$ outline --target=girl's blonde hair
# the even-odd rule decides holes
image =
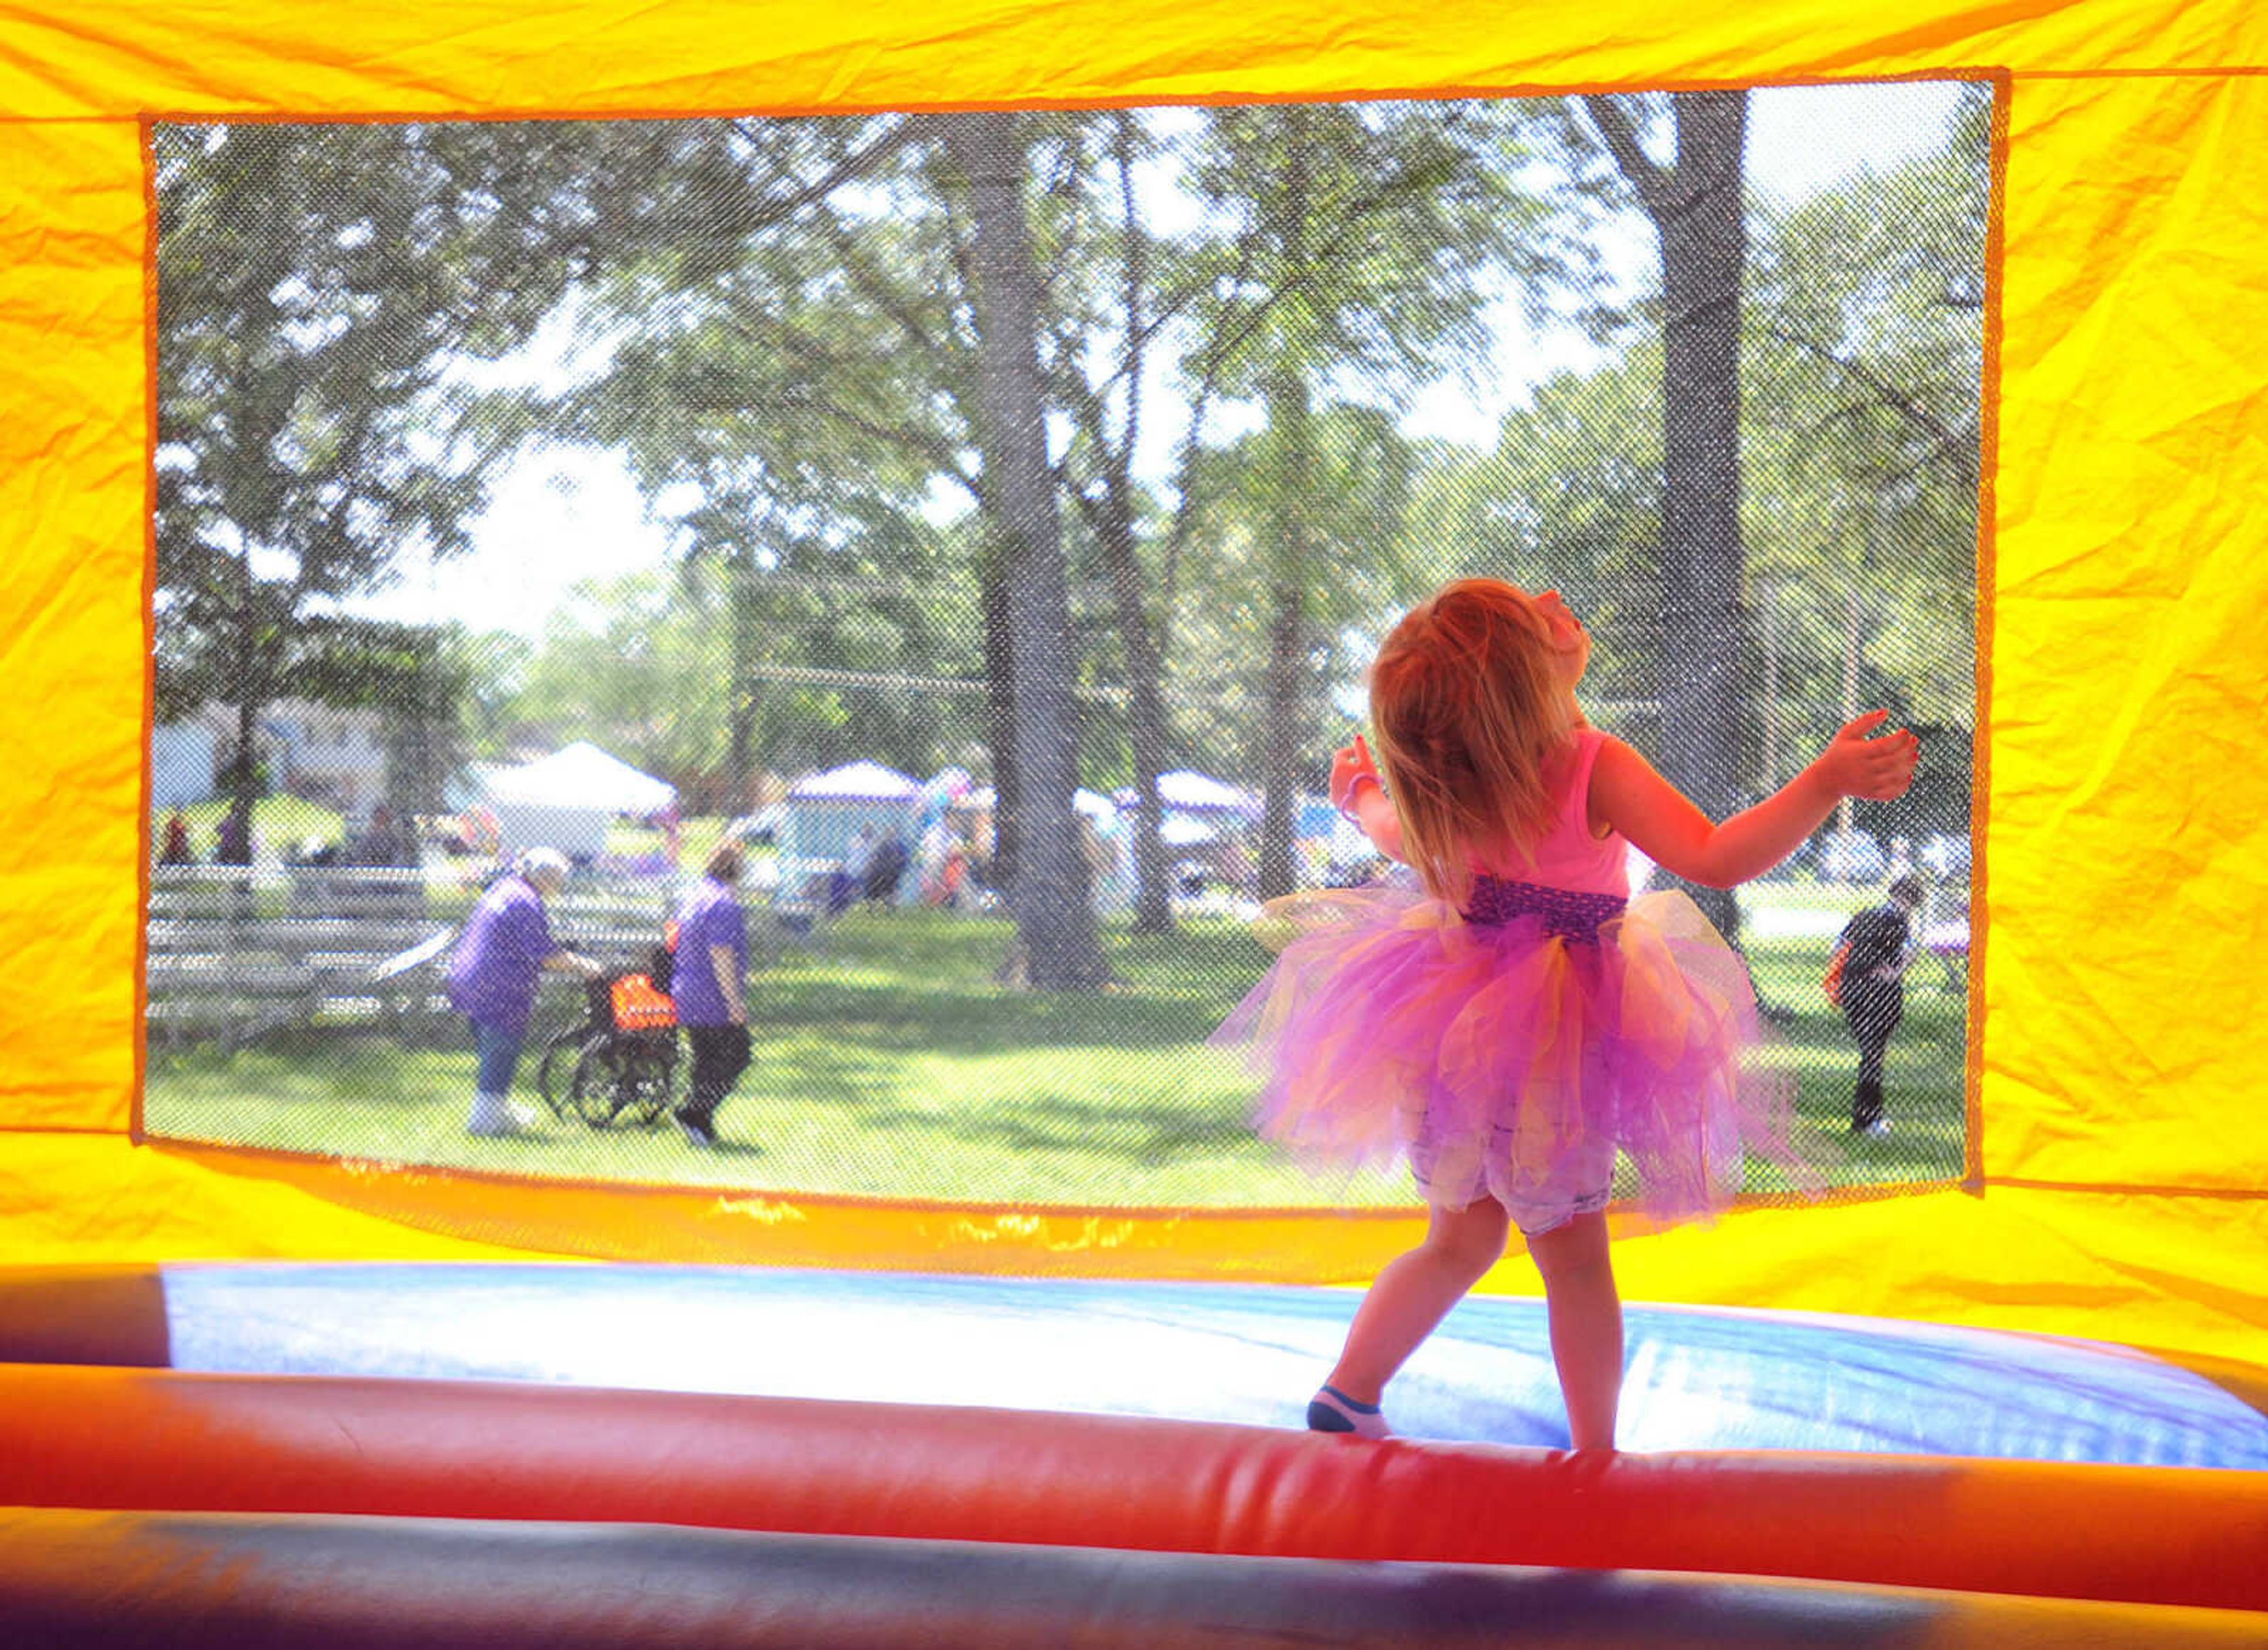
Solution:
[[[1553,822],[1556,799],[1543,779],[1547,762],[1565,744],[1579,719],[1572,696],[1557,665],[1550,620],[1526,593],[1500,579],[1469,578],[1453,582],[1405,615],[1388,635],[1369,673],[1371,716],[1385,779],[1400,821],[1405,855],[1433,895],[1461,903],[1469,893],[1473,855],[1503,844],[1527,857]]]

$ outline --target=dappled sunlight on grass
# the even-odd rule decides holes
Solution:
[[[542,1113],[537,1133],[520,1139],[475,1140],[462,1132],[473,1077],[469,1040],[454,1021],[438,1028],[438,1047],[407,1047],[375,1035],[296,1031],[229,1056],[210,1046],[151,1057],[146,1116],[153,1133],[302,1152],[578,1179],[736,1186],[885,1197],[1097,1204],[1263,1206],[1403,1204],[1412,1196],[1400,1169],[1317,1173],[1252,1135],[1247,1123],[1254,1086],[1235,1059],[1203,1042],[1263,969],[1268,954],[1240,924],[1217,918],[1164,937],[1108,932],[1114,987],[1096,993],[1032,992],[999,983],[1012,933],[1006,923],[917,911],[852,912],[807,944],[768,958],[750,983],[753,1063],[719,1117],[725,1151],[694,1153],[670,1130],[597,1131]],[[1946,1180],[1961,1172],[1964,1001],[1918,973],[1889,1063],[1891,1136],[1852,1140],[1845,1133],[1854,1050],[1838,1016],[1818,992],[1822,946],[1802,939],[1756,939],[1749,952],[1765,999],[1783,1023],[1763,1058],[1796,1073],[1800,1116],[1827,1138],[1829,1179],[1839,1183]],[[519,1073],[517,1098],[537,1109],[533,1053],[574,1007],[566,991],[550,986]],[[1750,1190],[1766,1189],[1776,1171],[1758,1164]]]

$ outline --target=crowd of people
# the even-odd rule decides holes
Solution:
[[[284,856],[289,865],[349,867],[414,867],[421,862],[422,851],[416,821],[397,815],[390,807],[379,803],[358,826],[331,840],[312,840],[298,844]],[[184,811],[172,808],[161,829],[157,861],[161,866],[186,866],[206,863],[225,866],[252,864],[265,851],[257,833],[244,834],[233,810],[223,814],[213,829],[207,855],[199,855]]]

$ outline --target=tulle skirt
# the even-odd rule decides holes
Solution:
[[[1619,1156],[1632,1167],[1639,1204],[1659,1224],[1708,1217],[1733,1200],[1752,1153],[1780,1165],[1786,1184],[1812,1190],[1818,1180],[1790,1145],[1793,1081],[1753,1058],[1761,1034],[1747,968],[1686,895],[1651,892],[1628,902],[1488,879],[1469,909],[1492,920],[1474,920],[1413,887],[1389,883],[1294,895],[1267,906],[1258,928],[1279,957],[1211,1041],[1245,1050],[1263,1083],[1258,1121],[1263,1134],[1322,1163],[1351,1166],[1404,1153],[1429,1203],[1454,1210],[1491,1194],[1526,1233],[1536,1234],[1607,1204]]]

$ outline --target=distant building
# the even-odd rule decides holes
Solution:
[[[214,795],[217,770],[217,741],[210,728],[197,721],[189,721],[153,728],[151,744],[151,807],[159,813],[203,801]]]
[[[256,720],[255,755],[268,765],[271,790],[299,796],[351,816],[366,812],[382,798],[386,770],[382,715],[376,711],[342,709],[288,698],[262,708]],[[238,707],[208,701],[188,720],[156,731],[179,755],[183,772],[177,784],[190,784],[201,733],[208,743],[202,757],[209,765],[200,798],[215,793],[218,767],[236,743]],[[159,739],[152,737],[153,798]]]

